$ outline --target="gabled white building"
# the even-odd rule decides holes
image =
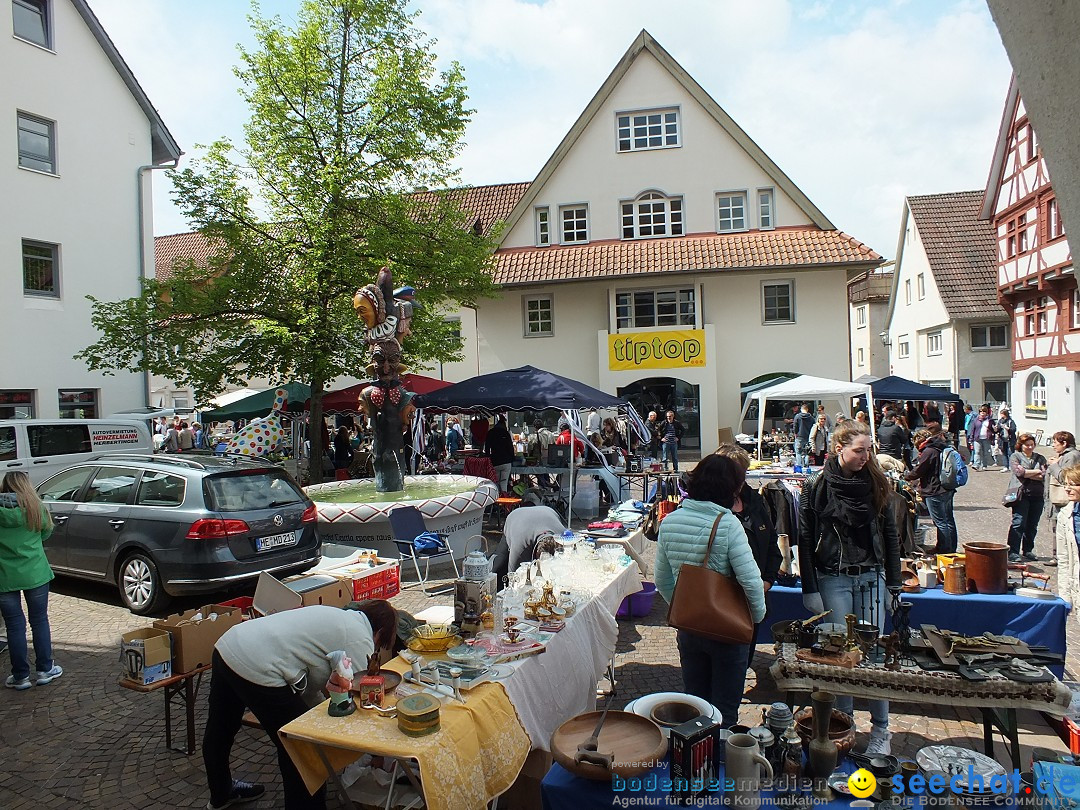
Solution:
[[[139,295],[141,278],[153,268],[152,212],[150,202],[151,169],[173,164],[183,154],[85,0],[0,0],[0,233],[0,315],[7,337],[0,367],[0,418],[98,416],[147,403],[147,381],[144,375],[91,373],[71,355],[97,340],[86,295],[110,301]]]
[[[978,218],[982,197],[981,190],[906,197],[902,214],[895,269],[885,331],[889,348],[890,374],[953,391],[969,402],[1009,403],[1009,327],[1007,317],[997,301],[993,230]]]
[[[850,350],[850,372],[852,381],[867,378],[881,378],[890,375],[888,347],[882,339],[887,336],[886,326],[895,262],[890,261],[872,270],[858,275],[848,286]]]

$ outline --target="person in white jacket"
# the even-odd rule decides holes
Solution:
[[[1080,466],[1070,466],[1061,471],[1061,475],[1069,501],[1067,505],[1060,507],[1057,516],[1056,537],[1058,572],[1058,590],[1060,595],[1074,607],[1071,613],[1074,619],[1080,621],[1080,551],[1077,544],[1080,526]]]
[[[689,474],[686,483],[688,496],[675,511],[668,514],[660,524],[655,570],[656,588],[670,604],[681,568],[686,563],[702,565],[715,524],[716,529],[707,563],[708,567],[725,575],[734,575],[746,594],[753,622],[758,624],[765,615],[764,588],[761,575],[742,525],[731,509],[745,482],[745,470],[734,459],[719,455],[710,455],[701,460]],[[724,728],[738,722],[738,712],[744,688],[749,645],[724,643],[678,629],[677,638],[685,692],[708,701],[720,711]]]

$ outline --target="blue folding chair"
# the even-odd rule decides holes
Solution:
[[[436,533],[438,538],[438,547],[428,550],[419,550],[414,541],[422,535],[429,532],[424,522],[423,514],[415,506],[400,506],[391,510],[388,517],[394,537],[393,541],[399,552],[399,561],[411,560],[418,576],[418,584],[425,584],[428,580],[431,560],[442,557],[449,557],[453,567],[455,579],[459,577],[456,561],[447,541],[448,535]],[[454,589],[452,583],[448,588],[428,591],[429,597]],[[424,573],[420,573],[419,558],[425,559]],[[403,587],[407,587],[402,576]]]

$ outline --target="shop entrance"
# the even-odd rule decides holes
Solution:
[[[681,449],[701,449],[700,408],[699,386],[674,378],[648,378],[617,389],[617,396],[630,402],[644,420],[650,411],[655,410],[661,422],[667,410],[673,410],[684,429]]]

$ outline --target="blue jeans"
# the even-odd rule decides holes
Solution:
[[[33,640],[37,672],[48,672],[53,666],[51,635],[48,619],[48,604],[49,584],[45,584],[25,591],[13,591],[0,593],[0,608],[6,628],[12,674],[17,681],[27,678],[30,674],[26,628],[27,622],[22,607],[22,599],[25,598]]]
[[[828,621],[843,623],[845,614],[854,613],[861,621],[874,621],[883,630],[885,616],[884,601],[887,597],[883,573],[872,571],[857,576],[831,575],[818,571],[818,585],[824,608],[832,611]],[[872,699],[868,701],[872,723],[876,728],[887,729],[889,721],[889,704],[887,700]],[[853,701],[851,696],[836,695],[835,709],[851,714],[853,710]]]
[[[937,553],[953,553],[957,551],[958,543],[958,533],[955,521],[953,503],[955,491],[947,491],[939,495],[926,497],[924,499],[931,517],[937,529]]]
[[[725,728],[738,722],[738,714],[745,684],[749,644],[733,644],[716,641],[679,630],[677,636],[685,692],[708,701],[722,713],[721,725]]]
[[[794,445],[795,464],[805,468],[810,465],[809,451],[810,447],[809,440],[795,438]]]
[[[1011,554],[1029,553],[1033,552],[1035,539],[1037,533],[1039,520],[1042,514],[1044,505],[1041,497],[1036,499],[1021,497],[1012,506],[1013,514],[1008,536],[1009,550]]]
[[[973,466],[979,470],[994,463],[994,458],[992,448],[992,441],[989,439],[976,439],[974,445],[974,457]]]
[[[678,472],[678,460],[677,443],[663,442],[661,446],[662,458],[662,462],[666,464],[669,460],[672,464],[672,469]]]

